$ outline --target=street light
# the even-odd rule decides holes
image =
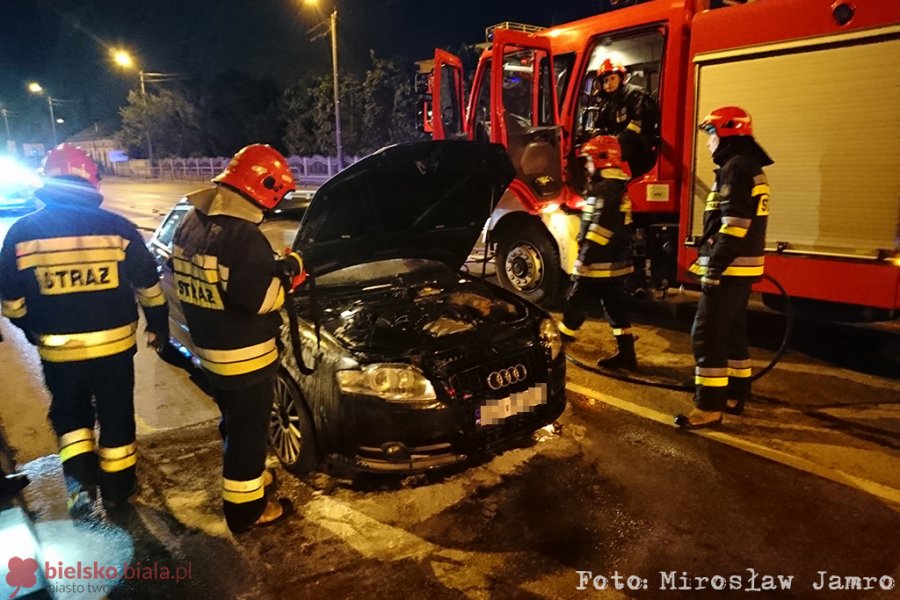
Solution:
[[[120,49],[113,49],[112,56],[115,63],[123,68],[130,69],[135,67],[135,62],[131,55],[126,50]],[[145,134],[147,139],[148,151],[148,159],[150,167],[150,175],[153,176],[153,147],[149,127],[145,119]],[[138,69],[139,73],[141,95],[146,111],[146,98],[145,73],[142,69]],[[148,75],[165,75],[153,73]]]
[[[338,15],[336,1],[335,6],[328,20],[320,23],[309,30],[308,33],[312,33],[326,24],[329,30],[331,39],[333,78],[336,148],[337,159],[339,172],[343,167],[343,152],[341,128],[338,59],[337,34],[337,23]],[[304,4],[309,5],[316,5],[318,0],[304,0]],[[317,39],[325,34],[319,34],[312,39]]]
[[[54,148],[57,144],[56,121],[53,108],[53,100],[51,95],[47,92],[47,98],[51,123],[53,142]],[[43,89],[41,85],[36,82],[30,82],[27,87],[28,91],[34,94],[39,95],[43,94],[45,90]]]

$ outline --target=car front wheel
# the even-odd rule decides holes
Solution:
[[[314,470],[318,464],[318,453],[315,432],[309,412],[298,388],[286,373],[280,371],[275,380],[274,398],[269,430],[269,443],[277,457],[286,469],[296,474],[301,474]]]

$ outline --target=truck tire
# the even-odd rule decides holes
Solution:
[[[507,229],[498,236],[496,262],[498,280],[503,287],[537,304],[548,306],[558,296],[563,279],[558,251],[554,243],[541,226],[529,222],[520,227]]]

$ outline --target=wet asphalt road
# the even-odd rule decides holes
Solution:
[[[142,487],[134,510],[113,518],[100,515],[65,536],[93,540],[129,534],[135,560],[173,565],[191,563],[190,582],[141,582],[118,586],[111,598],[200,597],[289,598],[613,598],[746,597],[747,589],[766,585],[765,576],[793,576],[790,592],[757,591],[750,597],[851,598],[890,598],[897,590],[815,590],[820,574],[900,578],[900,515],[896,507],[866,493],[625,412],[570,391],[561,432],[483,460],[471,468],[438,476],[346,479],[345,474],[328,470],[300,479],[281,471],[281,493],[295,501],[299,511],[284,526],[254,531],[235,539],[224,532],[219,512],[220,443],[215,429],[215,407],[184,373],[140,353],[138,417],[150,425],[140,434]],[[802,325],[798,345],[785,368],[806,369],[823,358],[876,375],[890,374],[892,334],[849,326]],[[52,437],[45,431],[34,434],[27,465],[46,475],[30,491],[29,504],[48,529],[60,521],[52,457],[30,459],[54,452]],[[570,367],[570,376],[581,384],[654,404],[687,406],[683,395],[595,379]],[[649,315],[642,324],[645,345],[657,337],[682,352],[684,320]],[[35,364],[14,334],[3,349],[4,368],[22,369],[13,379],[35,378]],[[777,337],[777,317],[762,316],[757,344],[771,349]],[[679,579],[683,571],[693,577],[721,576],[741,590],[703,591],[709,580]],[[175,189],[140,186],[141,197],[162,204]],[[779,392],[801,396],[809,382],[776,381]],[[38,401],[18,405],[16,411],[42,413],[47,408]],[[897,468],[897,450],[885,445],[888,468]],[[127,184],[106,193],[128,203]],[[7,428],[12,418],[3,408],[0,420]],[[615,590],[615,575],[621,576],[625,589]],[[883,382],[870,393],[885,396]],[[817,397],[801,398],[815,406]]]

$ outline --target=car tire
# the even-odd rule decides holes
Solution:
[[[279,370],[274,383],[274,397],[268,437],[270,447],[285,468],[295,474],[302,474],[315,470],[319,463],[318,450],[315,431],[310,414],[302,395],[297,386],[287,373]]]
[[[559,294],[563,278],[558,251],[546,232],[536,224],[530,222],[514,229],[508,229],[498,237],[496,263],[498,281],[503,287],[537,304],[546,306],[554,301]]]

